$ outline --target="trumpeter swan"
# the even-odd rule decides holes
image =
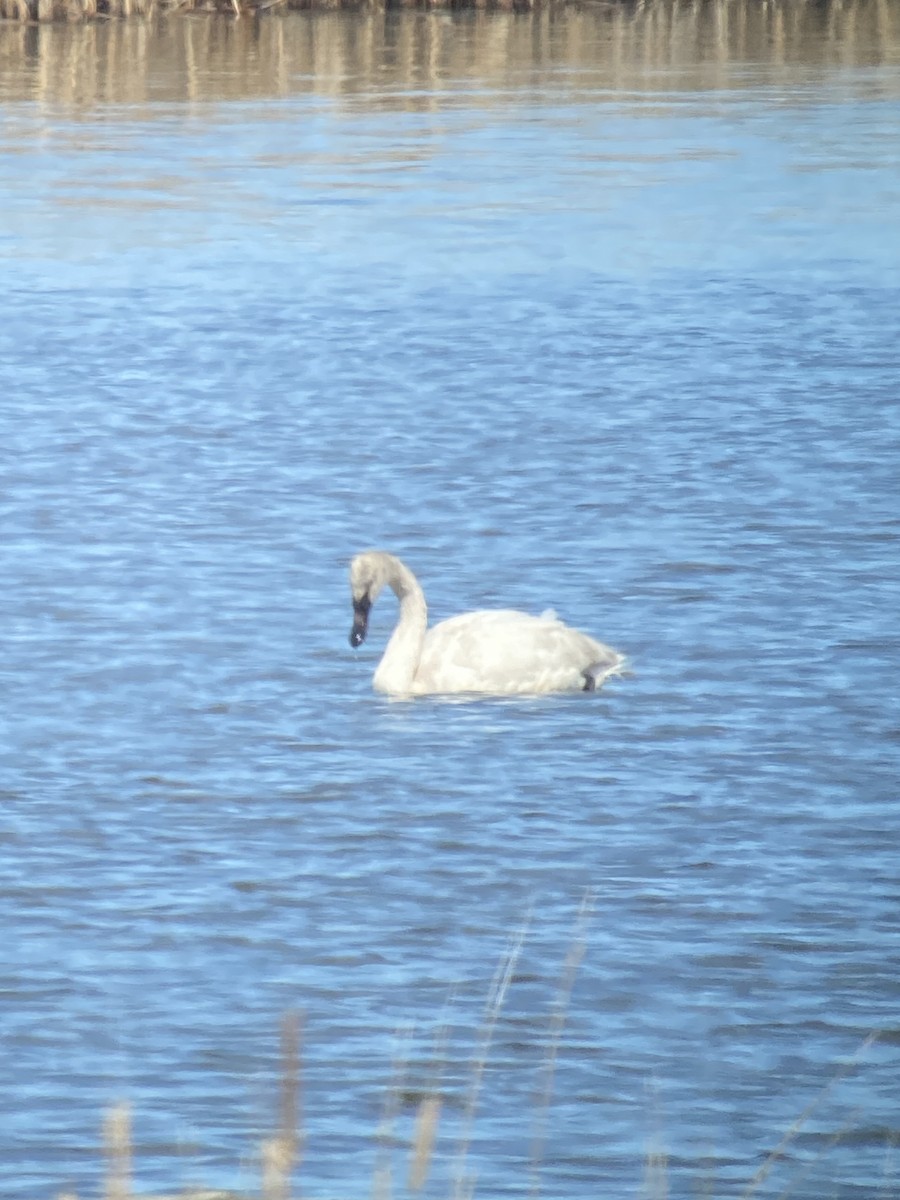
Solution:
[[[448,619],[427,630],[427,609],[424,594],[412,571],[393,554],[373,549],[355,556],[349,569],[354,613],[350,642],[356,648],[366,639],[369,610],[385,585],[391,586],[400,603],[399,618],[373,679],[374,689],[393,696],[449,693],[534,694],[576,690],[592,691],[609,676],[620,672],[626,660],[617,651],[562,623],[552,613],[539,617],[512,610],[473,611]]]

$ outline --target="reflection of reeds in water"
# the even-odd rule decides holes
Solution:
[[[0,0],[0,17],[32,21],[73,20],[102,17],[115,18],[158,11],[226,12],[236,16],[253,15],[279,8],[298,10],[339,10],[362,11],[369,9],[383,10],[388,7],[417,9],[448,8],[488,8],[501,11],[529,11],[544,0]]]
[[[503,65],[497,55],[511,55],[513,63],[560,61],[573,66],[640,67],[647,71],[675,65],[689,68],[699,63],[816,61],[865,64],[895,61],[900,24],[897,0],[661,0],[614,0],[597,6],[559,0],[0,0],[0,17],[28,23],[173,13],[169,21],[154,22],[129,40],[128,73],[146,74],[156,53],[172,66],[190,50],[228,57],[229,76],[236,94],[249,70],[239,61],[250,51],[261,81],[251,92],[279,93],[279,82],[316,69],[310,58],[322,52],[351,69],[335,73],[349,90],[360,90],[368,78],[376,86],[384,84],[382,52],[408,37],[410,53],[416,53],[417,82],[424,82],[420,70],[433,65],[436,79],[470,71],[492,74]],[[173,14],[197,11],[228,14],[234,27],[245,26],[242,35],[213,34],[206,42]],[[354,11],[356,20],[308,28],[279,19],[288,9],[326,14],[332,10]],[[488,13],[468,13],[462,28],[452,20],[428,20],[432,10],[492,10]],[[385,23],[385,12],[421,18],[403,28]],[[7,30],[1,30],[0,59],[16,54]],[[261,21],[234,21],[240,15],[262,14]],[[114,29],[117,23],[102,19],[99,28]],[[404,61],[390,56],[398,71]],[[473,29],[471,22],[476,16],[483,22]],[[36,51],[34,42],[20,52]],[[90,70],[89,51],[82,64]],[[606,84],[616,86],[615,74]]]
[[[154,0],[0,0],[0,18],[44,22],[58,20],[71,21],[100,18],[146,15],[156,7]]]
[[[256,99],[307,94],[364,99],[369,107],[425,111],[445,103],[450,85],[464,80],[478,88],[481,107],[508,101],[494,96],[511,88],[559,88],[561,77],[578,81],[572,98],[614,96],[616,89],[637,89],[646,94],[756,86],[760,77],[796,82],[797,66],[868,66],[895,62],[900,54],[900,0],[773,0],[646,0],[582,8],[556,4],[528,14],[474,12],[445,14],[367,9],[352,15],[323,12],[273,14],[254,20],[178,18],[45,24],[0,22],[0,92],[4,99],[64,104],[147,104]],[[0,0],[0,13],[25,15],[21,5],[65,3],[95,5],[101,0]],[[872,85],[886,95],[900,95],[900,75],[883,71]],[[128,0],[133,6],[157,4],[162,0]],[[732,69],[753,63],[753,72]]]

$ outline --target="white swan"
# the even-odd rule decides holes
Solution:
[[[425,595],[411,570],[393,554],[371,549],[356,556],[349,567],[354,614],[350,645],[359,646],[366,638],[369,610],[385,585],[390,586],[400,601],[400,616],[373,679],[374,689],[393,696],[449,693],[536,694],[574,690],[592,691],[610,675],[620,673],[626,660],[617,651],[562,623],[552,613],[537,617],[513,610],[477,610],[443,621],[428,631]]]

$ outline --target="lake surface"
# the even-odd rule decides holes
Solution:
[[[0,1025],[5,1113],[0,1130],[0,1194],[25,1200],[101,1191],[100,1117],[120,1097],[133,1103],[139,1188],[256,1188],[258,1145],[277,1121],[278,1021],[285,1010],[303,1011],[303,1196],[364,1197],[391,1163],[399,1196],[419,1097],[444,1097],[427,1195],[690,1196],[894,1197],[899,1194],[900,1000],[900,383],[900,9],[877,2],[838,6],[670,5],[534,15],[269,15],[258,23],[190,17],[54,28],[0,26],[0,425],[3,607],[0,869]],[[349,648],[348,558],[373,544],[398,552],[420,576],[435,620],[472,607],[548,608],[629,654],[634,672],[596,694],[533,699],[391,702],[372,693],[371,676],[396,614],[392,596],[378,602],[365,648]],[[486,1016],[494,970],[519,942],[508,990]],[[803,1113],[777,1160],[766,1159]]]

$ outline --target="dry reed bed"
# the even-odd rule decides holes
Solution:
[[[260,1188],[257,1194],[192,1187],[173,1192],[151,1194],[133,1191],[134,1160],[131,1107],[125,1101],[111,1108],[103,1121],[103,1148],[106,1164],[102,1200],[295,1200],[300,1195],[294,1184],[294,1174],[302,1160],[303,1137],[299,1127],[300,1066],[298,1017],[287,1013],[282,1024],[282,1074],[278,1128],[258,1149]],[[405,1064],[395,1064],[395,1078],[386,1099],[377,1138],[381,1150],[372,1182],[372,1200],[390,1200],[397,1194],[417,1195],[425,1186],[435,1148],[442,1106],[439,1090],[420,1097],[410,1141],[406,1179],[393,1180],[392,1147],[397,1140],[395,1124],[406,1094],[403,1079]],[[495,979],[463,1116],[463,1134],[457,1148],[450,1200],[473,1200],[476,1194],[475,1176],[467,1170],[467,1156],[492,1034],[519,948],[512,951]],[[581,955],[580,947],[567,957],[560,997],[551,1022],[543,1087],[538,1097],[529,1168],[528,1194],[536,1198],[541,1194],[540,1177],[546,1113],[552,1098],[553,1072],[563,1030],[568,996]],[[858,1069],[866,1052],[881,1036],[877,1030],[864,1039],[852,1056],[844,1061],[763,1159],[761,1165],[739,1194],[740,1200],[753,1200],[815,1112],[845,1078]],[[640,1194],[646,1200],[670,1200],[669,1160],[663,1147],[655,1147],[647,1151]],[[856,1126],[853,1118],[833,1135],[825,1148],[832,1149]],[[713,1180],[697,1180],[697,1194],[713,1196]],[[897,1143],[897,1133],[887,1134],[885,1150],[889,1160]],[[79,1200],[77,1193],[60,1191],[54,1200]],[[793,1193],[790,1185],[778,1193],[785,1200]],[[886,1188],[878,1193],[886,1197],[898,1194]],[[801,1182],[809,1163],[797,1173]]]
[[[375,1138],[377,1150],[372,1187],[373,1200],[390,1200],[397,1189],[394,1178],[395,1148],[405,1140],[398,1127],[401,1114],[415,1108],[405,1179],[398,1185],[410,1194],[420,1193],[427,1181],[436,1147],[443,1106],[444,1074],[447,1067],[448,1029],[442,1025],[436,1031],[425,1083],[412,1083],[407,1042],[395,1059]],[[276,1127],[262,1142],[256,1157],[260,1176],[259,1200],[290,1200],[296,1195],[293,1177],[303,1158],[304,1138],[301,1122],[301,1020],[296,1012],[288,1012],[281,1021],[279,1058],[280,1080]],[[462,1105],[453,1161],[452,1200],[472,1200],[476,1180],[467,1165],[483,1083],[497,1026],[524,947],[529,922],[528,917],[497,965],[477,1032]],[[529,1157],[530,1191],[538,1196],[547,1118],[552,1099],[555,1070],[577,973],[586,950],[587,932],[593,909],[593,895],[585,893],[575,920],[573,934],[561,966],[542,1046],[543,1058],[531,1124],[532,1133]],[[193,1188],[156,1196],[133,1191],[134,1160],[131,1106],[123,1101],[108,1111],[103,1122],[103,1149],[106,1165],[103,1200],[250,1200],[257,1200],[241,1193]],[[59,1192],[55,1200],[80,1200],[74,1192]]]
[[[359,11],[464,9],[524,12],[573,4],[577,7],[583,0],[0,0],[0,19],[30,22],[73,21],[116,18],[178,12],[224,12],[235,16],[256,15],[271,10]],[[791,22],[806,9],[825,11],[844,21],[855,20],[857,11],[874,7],[880,20],[890,24],[894,0],[765,0],[752,1],[778,24],[779,12]],[[722,6],[721,0],[602,0],[602,7],[623,9],[636,13],[685,7],[696,13]],[[728,7],[738,10],[746,4],[729,3]]]
[[[734,63],[764,64],[769,80],[795,88],[797,65],[854,67],[896,63],[900,57],[900,0],[649,0],[641,4],[617,2],[605,6],[552,5],[524,14],[475,12],[442,19],[429,12],[384,13],[369,9],[349,19],[339,13],[269,14],[259,19],[161,17],[129,21],[106,20],[46,23],[0,22],[0,69],[7,99],[70,105],[151,105],[148,118],[160,102],[191,103],[209,98],[246,100],[309,94],[351,100],[364,95],[367,108],[438,111],[451,81],[466,81],[483,90],[480,105],[505,104],[504,90],[521,86],[524,75],[562,70],[588,75],[602,88],[666,92],[709,89],[721,69],[729,87],[742,87],[744,76],[729,69]],[[900,97],[900,73],[884,71],[869,85],[883,97]],[[133,4],[163,3],[169,0],[128,0]],[[117,108],[111,107],[106,120],[117,121]],[[0,0],[0,5],[23,3],[27,0]]]
[[[301,1194],[295,1176],[302,1164],[305,1138],[302,1126],[301,1021],[296,1012],[288,1012],[281,1021],[279,1067],[280,1080],[275,1128],[257,1149],[259,1190],[256,1195],[195,1187],[153,1196],[133,1190],[134,1164],[131,1107],[126,1101],[108,1111],[103,1123],[103,1151],[106,1163],[103,1200],[295,1200]],[[439,1138],[448,1063],[448,1028],[438,1026],[425,1079],[413,1084],[407,1041],[396,1058],[375,1137],[376,1159],[371,1187],[373,1200],[390,1200],[398,1194],[418,1195],[426,1185]],[[555,1076],[577,975],[586,951],[588,930],[593,912],[593,896],[589,891],[583,898],[558,977],[545,1031],[540,1041],[542,1055],[532,1111],[522,1123],[530,1127],[526,1180],[519,1181],[532,1198],[540,1197],[548,1120],[553,1100]],[[483,1085],[497,1026],[516,976],[529,925],[529,918],[511,940],[494,973],[476,1036],[451,1155],[450,1200],[474,1200],[477,1178],[469,1161]],[[740,1193],[740,1200],[753,1200],[777,1166],[785,1163],[789,1150],[812,1117],[863,1064],[867,1052],[885,1033],[874,1030],[841,1062],[768,1153]],[[643,1200],[667,1200],[671,1193],[668,1156],[661,1144],[649,1149],[643,1164]],[[820,1151],[795,1174],[795,1184],[826,1151],[833,1148],[856,1127],[860,1114],[856,1110]],[[408,1154],[405,1179],[395,1179],[396,1147],[406,1144]],[[408,1137],[398,1127],[401,1116],[413,1109],[415,1114]],[[714,1179],[697,1180],[698,1194],[714,1195]],[[889,1160],[899,1134],[886,1130],[886,1153]],[[59,1192],[55,1200],[80,1200],[74,1192]],[[788,1198],[793,1191],[790,1183],[778,1194]]]
[[[77,21],[89,19],[112,19],[134,16],[148,16],[156,13],[189,12],[226,13],[238,17],[258,14],[274,9],[333,11],[379,11],[387,8],[406,9],[488,9],[500,11],[529,11],[546,4],[567,2],[567,0],[0,0],[0,19],[18,20],[28,22]]]

